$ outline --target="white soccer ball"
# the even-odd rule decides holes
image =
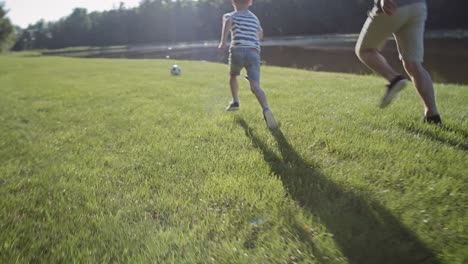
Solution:
[[[171,72],[171,74],[176,76],[181,74],[181,68],[177,65],[173,65],[170,72]]]

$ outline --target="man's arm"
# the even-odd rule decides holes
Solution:
[[[226,44],[228,36],[232,26],[232,19],[230,16],[226,15],[223,18],[223,24],[221,38],[218,48],[223,50],[227,48],[227,44]]]
[[[397,4],[396,4],[395,0],[381,0],[381,5],[383,12],[387,15],[392,16],[395,12],[397,8]]]

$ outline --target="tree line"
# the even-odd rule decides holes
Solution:
[[[15,31],[13,26],[11,22],[7,17],[7,12],[4,8],[4,3],[0,1],[0,52],[10,49],[11,47],[15,42]]]
[[[138,7],[126,8],[122,2],[119,7],[109,11],[99,12],[90,12],[82,8],[77,8],[69,15],[55,22],[39,21],[23,29],[17,29],[14,50],[35,49],[53,49],[74,46],[101,46],[188,41],[209,40],[219,38],[222,14],[232,10],[231,1],[227,0],[142,0]],[[359,32],[369,10],[373,4],[372,0],[255,0],[251,9],[260,19],[266,35],[270,37],[298,35],[353,33]],[[468,21],[464,13],[468,4],[466,0],[427,0],[430,14],[427,25],[428,29],[468,29]],[[0,19],[0,34],[3,31]]]

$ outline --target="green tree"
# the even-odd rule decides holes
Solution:
[[[6,16],[7,12],[4,8],[4,3],[0,1],[0,52],[2,52],[8,50],[12,47],[15,42],[15,31],[13,26],[10,21]]]
[[[88,13],[86,9],[77,8],[68,16],[56,22],[40,21],[24,30],[19,34],[15,49],[41,48],[61,48],[71,46],[98,46],[121,45],[148,43],[160,43],[180,41],[190,41],[218,39],[221,29],[221,18],[224,13],[232,11],[231,1],[223,0],[142,0],[139,6],[134,8],[126,8],[123,3],[117,8],[109,11]],[[374,0],[256,0],[251,10],[260,18],[266,36],[270,37],[302,35],[346,33],[355,33],[359,32],[366,18],[367,11],[372,7]],[[468,20],[463,12],[468,6],[468,0],[428,0],[429,16],[427,25],[428,29],[468,29]],[[5,11],[0,15],[5,16]]]

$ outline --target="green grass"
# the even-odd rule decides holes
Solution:
[[[436,92],[445,127],[441,129],[421,122],[422,105],[414,90],[407,88],[393,105],[383,111],[377,107],[384,83],[377,77],[313,72],[265,66],[262,71],[263,83],[273,111],[281,124],[281,131],[270,132],[266,129],[259,106],[245,81],[241,81],[241,110],[233,114],[223,111],[228,101],[227,66],[205,62],[178,61],[184,72],[179,78],[170,76],[171,60],[120,60],[3,56],[0,62],[0,263],[9,263],[353,263],[466,263],[468,257],[467,212],[468,86],[436,84]]]

